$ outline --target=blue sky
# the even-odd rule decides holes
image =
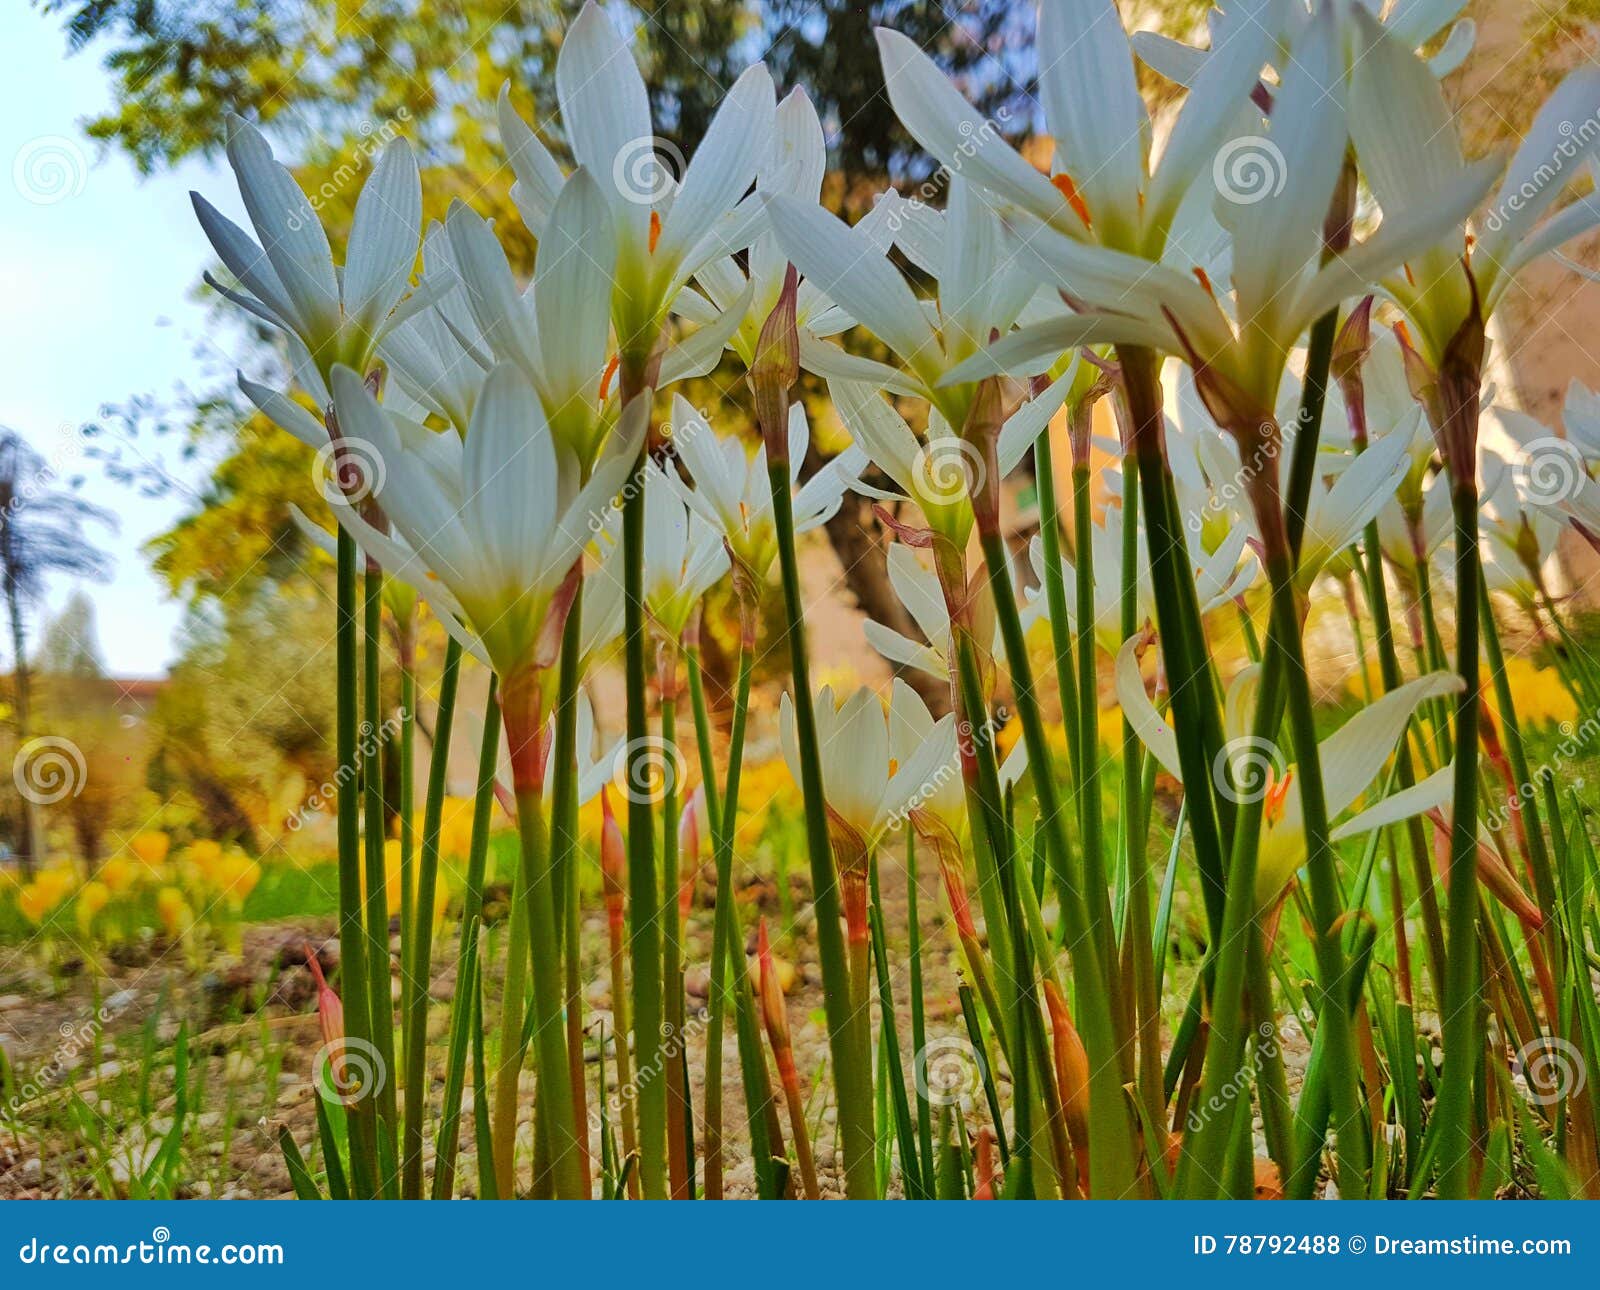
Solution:
[[[11,3],[0,10],[0,46],[7,50],[7,75],[0,80],[0,339],[5,379],[0,382],[0,423],[19,431],[65,476],[83,475],[83,496],[117,513],[121,528],[101,543],[117,557],[112,582],[84,586],[96,604],[101,649],[111,671],[120,675],[158,675],[173,658],[181,609],[151,576],[139,548],[192,504],[207,463],[178,461],[175,443],[131,443],[123,448],[165,468],[173,481],[165,496],[151,499],[105,477],[99,462],[81,459],[77,427],[97,418],[101,405],[144,395],[168,399],[181,384],[204,389],[231,371],[242,337],[236,332],[207,336],[208,313],[193,291],[210,253],[191,213],[187,191],[197,187],[237,219],[239,207],[227,169],[198,161],[142,181],[120,154],[102,153],[82,135],[81,123],[109,103],[109,91],[94,50],[68,59],[60,29],[25,6]],[[50,604],[57,607],[73,588],[60,582],[51,589]]]

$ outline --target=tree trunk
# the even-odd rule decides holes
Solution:
[[[825,530],[841,566],[848,587],[862,611],[871,618],[911,638],[921,639],[921,632],[899,600],[889,582],[883,526],[870,509],[869,503],[855,493],[847,493],[838,512],[825,523]],[[894,665],[894,672],[917,692],[936,719],[950,710],[950,684],[919,669]]]
[[[20,602],[14,577],[6,576],[4,580],[14,657],[13,676],[17,756],[19,765],[31,734],[31,679],[27,663]],[[23,777],[14,774],[22,801],[24,828],[19,843],[19,856],[23,878],[32,879],[42,850],[42,834],[37,801],[22,787]],[[0,547],[9,556],[10,533],[0,533]]]

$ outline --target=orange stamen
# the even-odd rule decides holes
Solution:
[[[1204,269],[1199,266],[1193,266],[1191,272],[1208,295],[1215,301],[1216,297],[1213,285]]]
[[[1407,263],[1402,266],[1408,283],[1411,287],[1415,288],[1416,282],[1411,266]]]
[[[604,403],[608,395],[611,380],[618,370],[620,362],[620,353],[612,355],[604,371],[599,388],[599,402]]]
[[[1053,177],[1051,183],[1060,192],[1087,228],[1092,225],[1089,209],[1070,176],[1064,172]]]
[[[648,245],[649,252],[653,254],[661,235],[662,225],[659,213],[653,210],[650,214]]]
[[[1269,824],[1275,824],[1281,819],[1284,812],[1287,797],[1294,775],[1293,768],[1286,770],[1281,780],[1277,779],[1275,774],[1269,767],[1268,784],[1265,796],[1264,814]]]

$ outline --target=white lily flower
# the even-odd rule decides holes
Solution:
[[[954,381],[993,371],[1014,370],[1064,344],[1097,341],[1151,345],[1187,357],[1212,416],[1236,434],[1257,437],[1276,406],[1289,358],[1312,321],[1434,243],[1468,214],[1487,191],[1498,165],[1493,161],[1446,174],[1435,184],[1416,182],[1374,235],[1323,263],[1323,224],[1342,171],[1346,139],[1344,59],[1331,6],[1321,5],[1297,39],[1269,118],[1252,124],[1251,139],[1270,154],[1292,160],[1292,180],[1241,202],[1222,199],[1216,209],[1234,244],[1232,293],[1226,312],[1209,286],[1165,265],[1090,247],[1030,214],[1018,216],[1019,242],[1061,286],[1093,307],[1085,313],[1020,329],[950,375]]]
[[[670,425],[673,448],[694,479],[692,489],[673,472],[666,475],[686,503],[719,532],[736,558],[758,578],[765,579],[778,550],[765,443],[750,456],[737,436],[718,437],[702,414],[680,395],[675,395]],[[821,526],[838,511],[845,493],[860,486],[860,475],[869,463],[866,453],[854,443],[821,467],[804,485],[799,485],[799,473],[810,444],[810,427],[804,405],[797,400],[789,410],[788,455],[794,526],[797,535]]]
[[[1121,505],[1108,505],[1100,520],[1090,525],[1094,608],[1092,627],[1098,645],[1112,655],[1122,646],[1122,575],[1124,515]],[[1242,524],[1235,526],[1212,553],[1190,549],[1200,610],[1203,616],[1246,593],[1260,572],[1259,560],[1247,548],[1249,530]],[[1028,556],[1038,585],[1026,589],[1022,615],[1025,629],[1049,614],[1043,585],[1046,571],[1042,540],[1037,535],[1030,540]],[[1155,619],[1155,600],[1146,542],[1138,542],[1135,587],[1136,621],[1140,626]],[[1076,568],[1068,553],[1063,553],[1061,559],[1068,623],[1077,632]]]
[[[339,362],[365,372],[377,344],[407,317],[427,306],[443,281],[413,293],[403,305],[421,234],[420,175],[408,144],[395,139],[381,152],[358,198],[342,270],[336,270],[331,249],[313,203],[274,156],[262,135],[240,118],[229,115],[226,148],[256,239],[225,217],[198,193],[190,193],[195,213],[219,257],[241,285],[229,288],[206,274],[206,281],[232,302],[288,335],[301,378],[319,405],[327,405],[327,375]]]
[[[388,393],[388,406],[393,406],[396,388],[417,401],[423,408],[447,420],[459,434],[465,434],[477,396],[493,360],[491,349],[477,325],[449,236],[442,225],[433,223],[424,236],[422,290],[431,296],[432,303],[394,326],[377,346],[395,382]]]
[[[1540,444],[1554,441],[1547,428],[1534,418],[1511,409],[1495,408],[1491,413],[1523,451],[1521,462],[1514,466],[1491,449],[1480,449],[1481,527],[1485,539],[1535,575],[1554,552],[1562,524],[1548,500],[1573,491],[1580,473],[1575,462],[1563,456],[1557,460],[1557,490],[1553,493],[1542,491],[1548,482],[1542,475]]]
[[[692,291],[681,295],[678,310],[692,320],[711,325],[720,316],[736,315],[738,322],[727,342],[747,369],[753,364],[761,329],[779,300],[789,262],[770,226],[764,223],[749,247],[744,268],[731,256],[712,257],[697,273],[695,281],[709,299],[698,308]],[[826,168],[826,146],[821,122],[805,89],[797,87],[777,107],[770,148],[756,175],[756,202],[777,193],[814,207],[819,201]],[[826,363],[835,354],[842,361],[864,362],[820,342],[855,325],[855,319],[826,296],[810,278],[799,285],[796,302],[796,323],[805,357]],[[862,254],[886,254],[891,243],[886,218],[898,207],[899,197],[890,189],[850,232],[859,241]]]
[[[964,427],[974,392],[972,386],[948,386],[944,375],[1013,324],[1038,287],[1037,275],[1026,261],[1003,256],[1000,223],[970,183],[952,175],[943,217],[933,216],[916,203],[901,201],[889,222],[900,230],[896,242],[919,249],[919,242],[906,231],[922,226],[927,234],[916,257],[936,281],[936,299],[931,306],[917,298],[902,274],[870,238],[863,238],[815,203],[775,193],[766,197],[766,207],[779,243],[800,272],[889,347],[907,367],[905,372],[856,359],[823,345],[802,348],[801,362],[829,379],[853,380],[928,399],[956,430]],[[1061,404],[1069,389],[1058,384],[1050,388],[1056,398],[1045,418]]]
[[[1563,409],[1563,424],[1568,442],[1572,444],[1587,465],[1592,466],[1600,461],[1600,397],[1574,377],[1569,385]]]
[[[1486,321],[1518,272],[1535,260],[1600,224],[1600,201],[1581,199],[1540,222],[1595,149],[1594,131],[1573,128],[1600,113],[1600,68],[1585,65],[1569,74],[1541,108],[1523,142],[1512,158],[1498,191],[1474,220],[1464,247],[1461,227],[1478,203],[1447,223],[1433,240],[1382,266],[1370,265],[1382,289],[1404,313],[1424,361],[1437,370],[1452,340],[1476,313]],[[1397,211],[1408,225],[1418,222],[1408,213],[1425,209],[1430,194],[1472,187],[1469,176],[1489,163],[1468,166],[1462,159],[1451,112],[1433,75],[1408,47],[1359,10],[1365,40],[1353,60],[1350,129],[1364,173],[1389,223]]]
[[[931,733],[910,714],[928,715],[919,697],[904,681],[895,680],[887,709],[877,694],[863,686],[839,703],[831,686],[823,686],[814,701],[826,805],[835,834],[836,860],[842,873],[863,871],[868,857],[887,833],[898,828],[915,793],[925,792],[947,752],[944,741],[955,733],[955,717],[949,714],[932,725]],[[802,776],[792,700],[786,691],[780,706],[780,738],[785,759],[797,784]]]
[[[1085,261],[1115,266],[1125,257],[1160,260],[1185,196],[1212,163],[1272,48],[1276,26],[1270,15],[1279,0],[1237,0],[1237,19],[1219,31],[1212,55],[1199,70],[1159,159],[1151,166],[1149,116],[1138,90],[1127,36],[1112,0],[1089,0],[1083,3],[1048,3],[1041,8],[1037,41],[1047,134],[1057,143],[1056,174],[1052,182],[1003,142],[993,124],[982,119],[916,44],[893,30],[878,29],[877,36],[890,99],[899,118],[916,141],[944,165],[986,191],[1006,215],[1023,212],[1090,251],[1121,255],[1088,254]],[[1058,354],[1078,342],[1057,346]]]
[[[556,61],[556,85],[563,127],[576,162],[597,182],[609,211],[611,239],[615,248],[615,277],[610,299],[611,318],[625,363],[647,363],[680,290],[711,260],[746,249],[760,228],[760,206],[744,197],[771,142],[776,98],[768,70],[760,62],[745,70],[725,96],[680,180],[657,156],[647,88],[632,55],[601,6],[588,0],[566,33]],[[499,117],[502,135],[518,180],[511,193],[531,231],[542,243],[562,185],[561,168],[501,92]],[[718,340],[713,359],[727,341]]]
[[[1448,27],[1450,31],[1435,53],[1426,60],[1432,74],[1441,80],[1459,68],[1471,51],[1476,41],[1476,24],[1470,17],[1456,21],[1468,0],[1394,0],[1383,14],[1387,0],[1355,0],[1365,13],[1381,18],[1387,30],[1402,44],[1419,51]],[[1140,59],[1162,76],[1186,87],[1191,86],[1211,52],[1195,48],[1152,31],[1141,31],[1132,34],[1131,42]],[[1206,13],[1214,49],[1227,37],[1229,23],[1237,21],[1237,6],[1230,5],[1225,9],[1213,8]],[[1287,32],[1304,20],[1304,9],[1281,6]]]
[[[830,393],[842,421],[866,454],[921,509],[929,527],[946,539],[955,551],[964,551],[975,521],[971,503],[972,493],[983,485],[984,464],[978,449],[954,432],[937,407],[929,406],[926,437],[920,440],[899,413],[875,388],[855,381],[837,379],[829,382]],[[880,495],[860,484],[858,490]]]
[[[729,558],[720,532],[687,503],[661,467],[651,459],[644,466],[644,549],[643,592],[646,610],[668,641],[679,640],[694,610],[708,590],[729,571]]]
[[[502,364],[489,373],[464,443],[456,435],[427,432],[426,442],[407,442],[403,424],[384,411],[352,370],[339,366],[333,373],[334,402],[344,434],[369,443],[383,464],[374,481],[376,496],[404,544],[375,529],[344,499],[333,498],[335,513],[361,547],[397,576],[423,587],[474,634],[488,660],[505,682],[550,665],[558,648],[578,560],[627,477],[645,430],[642,403],[618,427],[617,452],[601,460],[587,483],[580,484],[576,463],[557,449],[533,389],[513,367]]]
[[[1256,900],[1263,909],[1273,904],[1306,856],[1303,807],[1293,764],[1280,771],[1274,764],[1279,750],[1271,744],[1263,746],[1252,734],[1259,668],[1253,665],[1242,670],[1229,685],[1225,705],[1227,764],[1212,768],[1219,781],[1225,776],[1237,800],[1265,800],[1257,867]],[[1417,708],[1428,699],[1461,692],[1464,682],[1451,672],[1436,672],[1399,686],[1366,707],[1317,744],[1328,817],[1335,820],[1356,803],[1383,768]],[[1125,717],[1163,769],[1181,782],[1175,731],[1149,700],[1139,668],[1139,652],[1147,641],[1135,636],[1122,645],[1116,662],[1116,691]],[[1451,799],[1453,767],[1447,766],[1413,786],[1375,802],[1332,830],[1330,842],[1351,838],[1443,805]]]
[[[903,543],[893,543],[887,550],[888,577],[893,590],[926,640],[919,642],[871,618],[863,622],[864,637],[876,652],[894,665],[914,668],[946,681],[952,678],[951,626],[947,603],[937,575],[921,563],[914,551]],[[993,599],[986,580],[980,582],[971,603],[975,639],[987,646],[990,657],[1004,658]]]

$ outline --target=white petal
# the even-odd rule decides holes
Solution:
[[[830,299],[842,305],[912,366],[933,366],[941,353],[939,343],[915,295],[897,269],[889,261],[851,237],[848,228],[830,213],[779,194],[767,198],[767,208],[780,244],[802,274],[819,284]]]
[[[1097,227],[1130,227],[1137,222],[1138,202],[1145,174],[1144,144],[1148,130],[1147,113],[1135,81],[1132,54],[1113,0],[1074,0],[1070,3],[1046,3],[1041,7],[1037,35],[1040,89],[1060,166],[1070,173]]]
[[[348,239],[343,281],[345,312],[370,336],[398,302],[409,281],[421,235],[421,188],[417,164],[408,144],[399,138],[386,145],[360,193]]]
[[[501,87],[497,103],[497,113],[502,142],[516,176],[511,195],[531,232],[539,239],[544,236],[544,225],[564,181],[562,170],[548,150],[511,104],[509,82]]]
[[[252,381],[239,372],[236,377],[239,388],[258,409],[277,425],[311,448],[319,451],[329,443],[329,436],[325,425],[289,396]]]
[[[648,94],[632,54],[598,3],[588,0],[567,32],[557,57],[556,84],[563,124],[576,162],[588,169],[605,192],[619,236],[642,249],[648,232],[649,199],[629,183],[628,168],[648,160],[654,145]]]
[[[534,299],[543,371],[554,408],[564,410],[569,401],[592,401],[606,366],[615,247],[607,205],[600,189],[588,172],[580,168],[565,184],[555,204],[538,247]]]
[[[1377,775],[1393,751],[1417,707],[1427,699],[1459,693],[1464,686],[1459,676],[1452,673],[1436,672],[1397,687],[1361,711],[1318,745],[1328,814],[1333,819],[1353,803]]]

